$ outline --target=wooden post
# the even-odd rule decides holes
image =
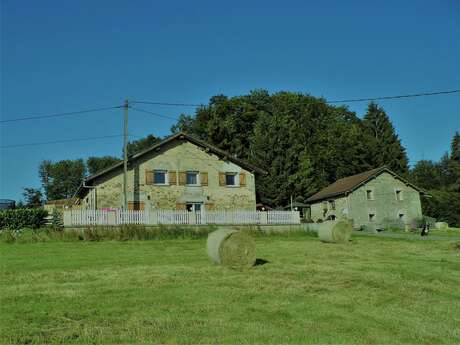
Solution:
[[[124,124],[123,147],[123,159],[124,163],[123,180],[123,209],[127,211],[127,168],[128,154],[127,150],[128,136],[128,112],[129,104],[128,100],[125,100],[124,107]]]

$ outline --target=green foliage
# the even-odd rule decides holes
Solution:
[[[146,149],[147,149],[161,141],[161,139],[152,135],[148,135],[147,137],[132,141],[128,142],[127,149],[129,157],[130,156],[135,154]]]
[[[25,201],[25,207],[32,208],[39,207],[42,205],[43,201],[43,197],[42,193],[39,189],[33,188],[23,188],[23,192],[22,194]]]
[[[208,234],[218,229],[216,226],[189,226],[171,225],[173,226],[162,225],[151,227],[135,225],[126,225],[117,227],[103,226],[93,226],[84,228],[64,229],[60,227],[52,225],[38,229],[25,228],[13,229],[7,229],[0,234],[0,242],[9,243],[61,242],[65,242],[86,241],[90,242],[111,241],[150,240],[197,239],[207,238]],[[289,230],[263,230],[258,226],[242,226],[234,228],[256,237],[286,237],[299,236],[316,237],[316,232],[306,230],[299,227],[294,227]]]
[[[326,104],[324,100],[300,93],[282,92],[271,94],[264,90],[255,90],[246,95],[229,98],[223,95],[212,97],[208,105],[197,109],[194,117],[182,115],[172,131],[184,130],[238,157],[249,161],[268,172],[266,176],[258,176],[256,190],[260,201],[275,207],[287,205],[291,196],[304,200],[319,189],[340,178],[361,172],[372,167],[368,162],[369,151],[366,142],[363,138],[363,127],[359,118],[345,107],[337,107]]]
[[[422,206],[424,214],[437,218],[438,221],[445,221],[451,226],[460,226],[460,215],[458,211],[460,208],[460,162],[459,157],[460,135],[456,131],[452,141],[450,154],[446,153],[439,162],[423,161],[418,162],[410,172],[410,177],[413,183],[427,190],[431,197],[422,198]]]
[[[457,131],[456,131],[452,140],[451,147],[451,158],[452,160],[460,163],[460,133]]]
[[[408,173],[408,159],[405,150],[402,145],[388,116],[384,110],[375,103],[370,103],[366,114],[363,119],[363,123],[365,130],[365,137],[369,144],[369,154],[367,158],[371,166],[376,167],[385,166],[397,173],[404,175]]]
[[[107,168],[108,168],[121,161],[119,158],[111,156],[105,156],[101,157],[90,157],[86,160],[86,164],[87,168],[89,174],[92,175]]]
[[[209,233],[217,229],[215,226],[202,226],[198,227],[184,226],[169,226],[161,225],[157,227],[150,227],[135,225],[126,225],[118,227],[100,226],[95,226],[83,228],[63,229],[55,225],[38,229],[16,228],[3,231],[0,237],[0,241],[7,243],[29,243],[38,242],[61,241],[69,242],[78,241],[87,241],[91,242],[108,241],[148,240],[183,239],[195,239],[206,238]]]
[[[443,179],[441,170],[438,164],[428,160],[420,160],[413,168],[410,174],[412,182],[417,186],[424,189],[433,189],[440,188],[443,184]]]
[[[427,198],[423,198],[423,213],[435,218],[439,221],[447,222],[451,226],[456,227],[460,226],[460,193],[454,191],[444,190],[430,190],[429,193],[431,197]]]
[[[72,197],[81,183],[86,173],[86,167],[82,159],[78,159],[76,160],[62,160],[54,163],[48,160],[44,160],[39,167],[39,174],[46,197],[47,200],[66,199]]]
[[[30,209],[22,209],[4,210],[0,211],[0,229],[7,229],[18,230],[26,227],[30,227],[36,229],[44,224],[44,219],[47,215],[47,211],[38,207],[33,209],[29,208]]]

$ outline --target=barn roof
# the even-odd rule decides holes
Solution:
[[[405,180],[401,177],[384,166],[374,169],[365,172],[340,179],[321,190],[309,198],[307,202],[311,203],[316,202],[350,193],[373,178],[379,175],[384,172],[388,172],[389,173],[400,180],[409,185],[421,193],[423,193],[423,191],[414,185]]]

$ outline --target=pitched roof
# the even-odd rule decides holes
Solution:
[[[267,174],[265,171],[253,165],[234,157],[229,153],[201,140],[183,132],[178,133],[170,136],[158,143],[148,148],[133,155],[128,158],[128,164],[140,158],[149,153],[158,149],[167,144],[176,140],[186,140],[196,145],[206,149],[208,151],[224,159],[234,163],[249,171],[263,174]],[[77,189],[76,195],[80,195],[81,191],[86,188],[85,183],[90,184],[96,178],[107,174],[118,168],[123,167],[123,162],[118,162],[112,166],[96,173],[86,178],[81,186]]]
[[[379,168],[373,169],[365,172],[340,179],[321,190],[309,198],[307,202],[311,203],[338,196],[350,193],[370,180],[383,172],[387,172],[391,174],[395,177],[406,183],[418,191],[423,193],[423,191],[414,185],[408,182],[384,166]]]
[[[70,205],[74,203],[76,201],[74,197],[66,199],[62,199],[50,200],[46,201],[45,205]]]

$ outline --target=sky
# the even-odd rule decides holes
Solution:
[[[460,89],[460,0],[428,1],[339,1],[164,1],[50,1],[1,0],[1,71],[0,116],[2,120],[121,105],[125,99],[180,103],[207,103],[210,97],[219,94],[232,96],[245,94],[254,89],[266,89],[272,93],[283,90],[306,93],[331,100],[396,95],[443,90]],[[460,131],[460,93],[448,95],[381,101],[407,151],[411,165],[422,159],[438,160],[448,149],[455,130]],[[107,155],[121,155],[122,137],[0,149],[0,198],[20,200],[23,187],[39,187],[38,166],[45,158],[53,161]],[[123,120],[121,108],[64,117],[0,123],[0,146],[35,143],[122,134]],[[129,133],[137,136],[169,134],[173,120],[131,111],[129,117]],[[174,117],[182,113],[193,114],[194,108],[142,105],[143,109]],[[367,103],[352,103],[348,107],[363,117]]]

